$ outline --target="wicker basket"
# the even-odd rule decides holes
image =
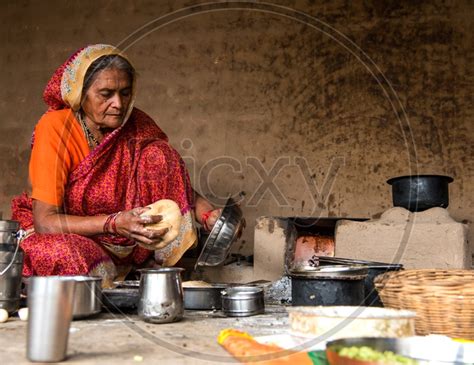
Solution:
[[[423,269],[419,270],[391,271],[378,276],[373,281],[385,307],[400,309],[407,309],[416,311],[417,315],[415,326],[417,334],[423,335],[435,333],[474,340],[474,270],[445,270]]]

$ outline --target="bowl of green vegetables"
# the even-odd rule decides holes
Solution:
[[[373,337],[351,338],[340,339],[328,342],[326,345],[326,353],[327,359],[330,365],[402,365],[443,364],[474,364],[474,343],[462,343],[445,336],[437,335],[431,335],[429,336],[418,336],[399,338],[377,338]]]

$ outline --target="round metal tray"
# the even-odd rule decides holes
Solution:
[[[139,290],[138,288],[117,288],[113,289],[102,289],[103,301],[103,306],[109,310],[113,312],[128,311],[136,311],[140,297]]]
[[[368,272],[368,267],[364,265],[332,265],[315,267],[306,265],[298,266],[289,270],[290,277],[312,278],[319,279],[317,278],[339,279],[349,278],[356,279],[363,279],[367,276]]]

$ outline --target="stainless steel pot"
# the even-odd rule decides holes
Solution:
[[[166,323],[178,321],[182,319],[184,312],[181,272],[185,270],[181,268],[161,268],[159,269],[145,269],[139,270],[141,273],[139,293],[140,297],[138,305],[138,314],[141,319],[147,322],[156,323]]]
[[[14,221],[6,221],[0,221],[0,307],[11,313],[15,311],[19,308],[23,262],[23,252],[19,247],[19,239],[22,231],[19,231],[19,223]]]
[[[102,300],[101,277],[77,276],[72,276],[76,283],[75,288],[73,310],[73,319],[83,319],[97,314],[101,312]]]
[[[227,284],[210,284],[209,287],[183,287],[184,295],[184,308],[190,310],[217,310],[222,308],[222,304],[221,291],[227,288]]]
[[[254,315],[264,313],[264,295],[263,288],[252,286],[237,286],[233,287],[230,287],[222,291],[222,310],[225,315],[233,317],[241,317]]]

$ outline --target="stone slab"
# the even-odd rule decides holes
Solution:
[[[452,219],[447,210],[442,208],[433,208],[422,212],[412,213],[403,208],[396,207],[386,211],[380,218],[364,222],[359,222],[344,220],[339,221],[336,226],[336,256],[382,262],[401,263],[407,268],[471,268],[471,253],[467,238],[468,230],[467,226]]]

